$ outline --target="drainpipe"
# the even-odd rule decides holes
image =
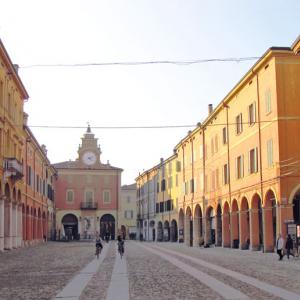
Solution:
[[[231,195],[231,178],[230,173],[231,175],[230,169],[231,171],[230,164],[230,155],[229,136],[229,122],[228,111],[229,107],[228,105],[224,103],[224,105],[226,109],[226,123],[227,147],[227,153],[228,171],[228,184],[229,200],[230,206],[228,220],[229,220],[230,236],[230,246],[231,248],[232,239],[231,220],[231,214],[230,214],[232,198]]]
[[[262,200],[261,198],[261,204],[264,202],[263,201],[263,184],[262,165],[262,159],[261,140],[261,127],[260,120],[261,122],[260,111],[260,102],[259,85],[258,74],[256,74],[256,84],[257,92],[258,112],[258,122],[259,142],[259,157],[260,157],[259,161],[260,175],[260,187]],[[264,213],[262,216],[262,228],[263,248],[263,252],[265,252],[265,239],[264,230],[265,224]],[[252,74],[255,74],[253,70],[252,68]],[[262,204],[261,206],[261,210],[262,208]]]

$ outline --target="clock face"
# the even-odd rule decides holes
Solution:
[[[96,160],[96,155],[92,152],[88,151],[84,153],[82,157],[83,162],[87,165],[91,165],[95,164]]]

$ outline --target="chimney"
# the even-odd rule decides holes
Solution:
[[[107,160],[107,165],[110,165],[109,160]]]
[[[160,158],[160,163],[162,164],[164,160],[163,158]]]
[[[15,70],[18,75],[19,68],[19,65],[17,64],[13,64]]]
[[[45,145],[43,143],[41,146],[43,152],[47,157],[47,150]]]
[[[213,111],[213,105],[212,104],[208,104],[208,110],[209,116]]]
[[[28,114],[24,112],[23,113],[23,125],[26,126],[28,125]]]

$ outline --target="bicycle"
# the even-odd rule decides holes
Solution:
[[[99,259],[99,254],[100,256],[102,248],[99,244],[98,246],[97,244],[96,249],[95,256],[96,254],[97,259]]]
[[[119,241],[118,244],[118,251],[120,255],[121,258],[121,260],[124,254],[124,242],[123,241]]]

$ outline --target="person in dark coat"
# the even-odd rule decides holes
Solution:
[[[288,260],[290,255],[294,257],[293,250],[293,241],[290,235],[291,234],[288,234],[286,243],[287,259],[288,257]]]

